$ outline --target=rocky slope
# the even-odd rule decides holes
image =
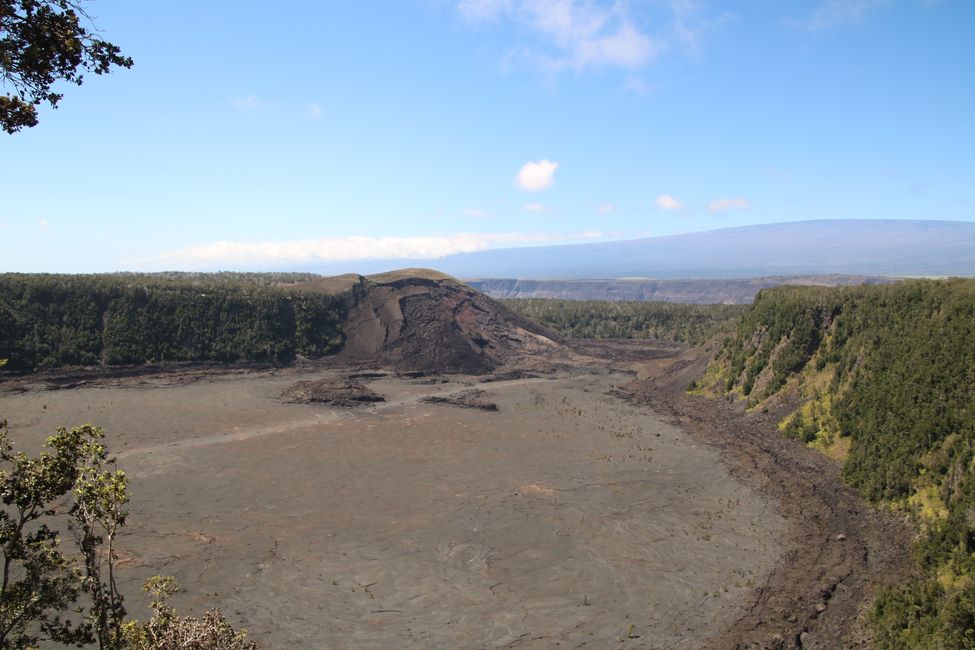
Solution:
[[[492,299],[447,275],[424,269],[408,269],[372,276],[343,276],[313,281],[303,286],[324,291],[347,291],[350,306],[342,327],[346,340],[339,357],[345,361],[381,364],[416,370],[476,374],[488,372],[517,358],[557,353],[561,347],[557,334],[514,313]]]
[[[975,633],[975,351],[975,279],[912,281],[881,287],[833,288],[777,288],[762,292],[703,376],[695,380],[696,392],[723,396],[748,406],[752,412],[775,414],[780,432],[841,461],[843,478],[869,500],[896,511],[914,514],[921,535],[914,549],[926,576],[882,593],[873,613],[879,648],[971,648]]]

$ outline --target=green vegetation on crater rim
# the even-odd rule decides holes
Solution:
[[[581,301],[541,298],[501,300],[503,304],[513,311],[553,329],[564,337],[590,339],[618,339],[627,338],[672,341],[696,345],[704,342],[719,332],[730,330],[736,320],[747,308],[742,305],[707,305],[658,302],[635,302]]]
[[[303,274],[219,274],[119,274],[87,276],[0,274],[0,358],[8,359],[9,370],[24,371],[68,365],[125,364],[171,361],[285,361],[299,355],[315,359],[340,349],[343,339],[340,326],[347,310],[346,296],[302,289],[295,284],[316,277]]]
[[[781,287],[761,292],[704,376],[691,387],[706,392],[738,395],[755,408],[782,408],[789,413],[780,424],[782,431],[844,461],[843,476],[870,500],[915,511],[923,533],[916,551],[926,577],[881,595],[874,611],[878,648],[975,648],[975,280],[907,281],[890,286],[833,288]]]
[[[347,275],[329,278],[307,273],[184,273],[73,275],[29,274],[0,274],[0,359],[8,359],[7,370],[26,372],[64,366],[115,365],[181,361],[255,361],[283,363],[297,357],[318,358],[338,352],[345,345],[350,308],[372,287],[413,281],[439,283],[459,289],[463,286],[446,275],[423,269],[409,269],[372,276]],[[516,314],[543,323],[565,337],[654,339],[696,344],[732,327],[744,306],[532,299],[501,301]]]

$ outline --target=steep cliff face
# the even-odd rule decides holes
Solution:
[[[843,477],[870,499],[915,513],[923,535],[917,550],[929,577],[883,597],[875,613],[881,634],[894,638],[938,638],[946,644],[880,647],[960,647],[950,643],[962,620],[975,621],[975,280],[911,281],[891,286],[830,289],[785,287],[763,291],[704,375],[693,384],[695,390],[745,399],[750,407],[781,414],[780,430],[843,461]]]
[[[484,373],[516,357],[561,349],[558,335],[514,313],[488,297],[444,274],[420,268],[365,277],[355,274],[330,277],[289,274],[119,274],[79,276],[0,274],[0,356],[8,371],[25,372],[64,366],[107,366],[178,362],[259,362],[288,363],[296,358],[317,359],[340,353],[345,359],[437,372]]]
[[[417,370],[479,374],[488,372],[518,356],[550,352],[561,348],[557,334],[515,314],[497,302],[448,276],[429,270],[408,269],[396,272],[360,278],[352,293],[354,300],[342,328],[347,338],[341,355],[351,360],[375,361]]]

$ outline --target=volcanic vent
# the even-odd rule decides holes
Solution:
[[[407,369],[435,372],[481,374],[489,372],[520,357],[557,351],[561,346],[555,333],[515,314],[494,300],[447,275],[426,269],[408,269],[365,277],[359,276],[351,290],[353,296],[344,329],[347,338],[342,355],[351,361],[373,361]]]

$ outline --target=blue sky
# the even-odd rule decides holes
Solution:
[[[975,219],[975,40],[975,3],[965,0],[841,0],[718,2],[683,0],[454,0],[259,3],[242,0],[155,3],[95,0],[88,5],[105,35],[135,59],[135,67],[68,88],[58,111],[43,110],[39,127],[0,138],[0,270],[85,272],[113,270],[296,268],[339,259],[353,272],[359,259],[428,256],[487,248],[661,235],[749,224],[824,218]]]

